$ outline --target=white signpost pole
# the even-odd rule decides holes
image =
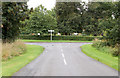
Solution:
[[[52,40],[52,31],[51,33],[51,42]]]
[[[52,42],[52,32],[54,32],[54,30],[49,30],[47,31],[51,33],[50,41],[51,40]]]

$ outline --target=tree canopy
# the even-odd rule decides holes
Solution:
[[[33,10],[33,12],[29,15],[29,19],[26,20],[22,23],[26,24],[26,28],[22,29],[26,31],[22,33],[27,33],[25,32],[30,33],[35,33],[35,34],[39,33],[44,34],[48,33],[48,30],[52,29],[57,31],[56,28],[57,27],[56,18],[54,10],[48,10],[45,8],[43,8],[45,7],[41,5],[39,6]]]
[[[60,33],[66,34],[75,33],[73,32],[78,32],[78,33],[82,32],[82,25],[81,24],[82,20],[81,17],[82,19],[82,14],[84,10],[84,8],[82,4],[81,2],[81,4],[78,2],[57,2],[56,5],[55,10],[56,8],[56,15],[58,28]]]
[[[2,36],[3,42],[9,42],[14,41],[19,34],[20,30],[20,27],[22,27],[21,23],[20,22],[20,21],[24,21],[26,19],[27,15],[27,6],[26,2],[18,3],[20,2],[15,3],[17,2],[4,2],[6,3],[2,3],[2,13],[3,11],[2,18],[2,25],[3,23],[2,32]]]
[[[118,43],[120,43],[120,33],[119,35],[120,29],[120,2],[90,2],[87,4],[84,2],[57,2],[54,9],[50,10],[48,10],[43,6],[41,5],[35,8],[36,9],[31,8],[30,10],[28,9],[26,3],[20,3],[12,2],[14,3],[9,2],[7,3],[3,3],[3,8],[2,6],[3,14],[3,19],[2,17],[3,23],[3,29],[2,27],[3,33],[2,31],[4,41],[14,41],[21,31],[21,33],[35,33],[35,34],[39,33],[44,34],[48,34],[48,30],[55,30],[55,33],[59,32],[60,33],[66,35],[73,33],[82,33],[82,34],[98,36],[102,35],[104,38],[104,39],[108,41],[110,45],[114,45]]]
[[[90,2],[87,4],[83,2],[59,2],[57,3],[56,4],[56,9],[57,21],[58,29],[60,33],[67,33],[67,34],[76,32],[85,34],[89,35],[100,36],[100,35],[104,36],[104,40],[105,39],[109,42],[110,46],[111,44],[116,45],[114,44],[120,43],[120,36],[119,34],[120,30],[119,26],[120,28],[119,20],[120,22],[120,2]]]

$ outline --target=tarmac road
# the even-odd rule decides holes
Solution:
[[[28,44],[35,45],[39,45],[45,47],[45,49],[43,53],[38,57],[37,58],[14,74],[13,76],[118,76],[118,71],[115,70],[109,67],[108,66],[101,63],[87,56],[83,53],[81,51],[80,46],[86,44],[91,44],[89,43],[26,43]]]

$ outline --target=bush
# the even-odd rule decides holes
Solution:
[[[103,37],[99,37],[89,36],[53,36],[53,40],[76,40],[87,41],[91,41],[95,39],[96,38],[101,39]],[[50,40],[50,36],[46,35],[48,36],[41,36],[33,35],[35,36],[29,35],[27,36],[21,36],[18,38],[23,39],[36,40]]]
[[[22,41],[18,40],[13,43],[3,43],[2,46],[2,60],[8,60],[8,59],[13,57],[16,56],[17,56],[25,52],[26,52],[26,47],[24,43]]]
[[[108,42],[99,40],[100,41],[94,41],[92,45],[93,46],[97,48],[107,46],[110,44]]]
[[[105,41],[97,40],[98,41],[94,41],[92,45],[92,46],[96,48],[102,52],[104,52],[110,54],[114,56],[119,56],[120,53],[118,49],[118,48],[117,44],[116,47],[107,46],[109,45],[109,42]]]
[[[112,54],[114,56],[119,56],[120,55],[120,51],[119,48],[120,50],[120,45],[118,44],[117,43],[113,49],[114,50]]]

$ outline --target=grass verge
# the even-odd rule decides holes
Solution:
[[[44,48],[40,46],[34,45],[27,45],[27,52],[25,52],[25,53],[18,56],[14,57],[13,58],[6,61],[3,61],[2,64],[2,76],[11,76],[20,69],[33,60],[43,52]]]
[[[91,41],[81,41],[69,40],[51,40],[53,41],[49,40],[23,40],[21,41],[28,42],[93,42]]]
[[[86,54],[88,56],[96,60],[109,66],[110,67],[114,68],[114,69],[118,70],[118,57],[114,57],[111,55],[104,52],[102,52],[91,46],[93,45],[90,44],[85,45],[81,46],[82,50],[82,52]]]

